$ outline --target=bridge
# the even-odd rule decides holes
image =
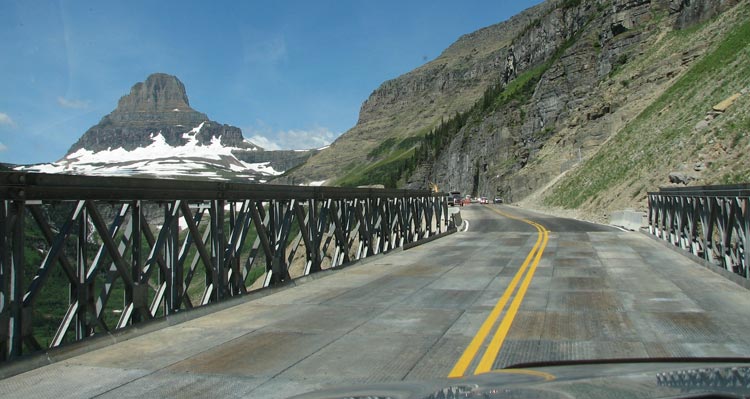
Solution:
[[[454,233],[441,197],[423,193],[338,192],[342,202],[324,200],[324,192],[309,194],[321,204],[296,207],[291,194],[277,206],[279,217],[295,212],[310,237],[299,242],[331,243],[318,257],[328,257],[318,272],[307,272],[317,255],[304,255],[298,278],[259,277],[256,289],[227,286],[223,299],[205,293],[215,266],[210,266],[199,297],[208,299],[168,310],[165,285],[146,280],[155,313],[139,305],[142,322],[131,317],[123,326],[77,340],[69,323],[66,343],[57,346],[51,338],[43,355],[20,353],[12,357],[12,344],[6,345],[6,364],[0,367],[0,397],[135,397],[195,397],[214,396],[284,398],[317,389],[340,386],[467,376],[500,370],[512,374],[514,365],[538,362],[633,358],[750,357],[750,301],[744,257],[748,234],[747,187],[651,192],[650,235],[532,212],[510,206],[474,204],[461,208],[462,227]],[[280,243],[296,243],[284,233],[265,227],[277,250],[267,252],[277,259],[291,259]],[[271,226],[273,204],[267,195],[253,205],[260,226]],[[164,200],[161,210],[181,209],[195,221],[201,207],[189,194],[188,207]],[[407,214],[408,225],[364,209],[388,209],[388,203]],[[267,256],[264,272],[292,270],[291,265]],[[329,212],[323,228],[311,229],[310,215]],[[337,234],[363,233],[337,241],[335,220],[353,222]],[[4,232],[11,224],[13,200],[5,204]],[[333,249],[337,242],[353,255],[346,263]],[[386,239],[380,226],[391,226],[401,234]],[[242,189],[224,186],[221,197],[231,197]],[[239,205],[232,226],[250,226],[242,219]],[[242,254],[257,254],[265,245],[257,242]],[[355,197],[379,203],[383,206],[356,205]],[[88,315],[97,315],[96,299],[89,300]],[[21,184],[30,195],[29,182],[14,184],[16,197]],[[79,297],[71,294],[65,305],[70,308]],[[121,241],[113,221],[109,234]],[[90,326],[98,322],[91,316],[81,316]],[[397,198],[405,198],[410,205],[399,208]],[[187,231],[205,234],[197,225]],[[81,209],[97,210],[84,201]],[[155,254],[156,236],[148,252]],[[350,217],[339,211],[349,205]],[[71,317],[71,324],[88,325]],[[181,265],[178,252],[174,266]],[[226,206],[218,203],[213,212]]]

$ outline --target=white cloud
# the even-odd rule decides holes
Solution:
[[[10,118],[10,116],[4,113],[0,112],[0,125],[15,126],[15,122]]]
[[[322,127],[317,127],[307,130],[300,130],[294,129],[274,132],[260,121],[261,129],[248,128],[244,130],[249,132],[250,137],[250,141],[266,150],[295,150],[321,148],[330,144],[338,135],[326,128]]]
[[[289,149],[307,149],[324,147],[330,144],[335,139],[337,135],[326,128],[321,127],[317,127],[310,130],[291,130],[279,132],[277,135],[278,136],[277,141],[282,148]]]
[[[265,150],[277,150],[281,149],[277,144],[266,137],[262,135],[256,134],[249,138],[251,142],[261,147]]]
[[[87,109],[89,105],[88,101],[69,99],[59,96],[57,99],[57,104],[65,108],[78,109]]]
[[[1,142],[0,143],[0,152],[4,152],[7,151],[8,147]]]

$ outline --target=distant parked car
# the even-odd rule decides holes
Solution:
[[[452,191],[450,194],[448,201],[448,205],[451,206],[462,206],[463,204],[461,195],[459,191]]]
[[[494,199],[494,203],[496,204],[500,204],[503,203],[503,199],[499,197],[497,197]]]

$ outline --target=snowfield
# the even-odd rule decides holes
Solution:
[[[130,151],[120,147],[97,152],[81,149],[55,163],[23,166],[16,168],[20,170],[34,172],[110,176],[150,175],[171,178],[187,176],[205,178],[216,180],[230,180],[230,177],[255,180],[279,175],[284,172],[275,170],[267,163],[246,163],[236,158],[232,151],[241,149],[222,145],[219,137],[213,137],[209,145],[201,145],[196,137],[205,122],[185,133],[181,136],[188,141],[184,146],[170,146],[160,132],[151,135],[152,143],[146,147],[137,148]]]

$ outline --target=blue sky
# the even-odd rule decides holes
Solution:
[[[71,145],[88,129],[116,107],[118,99],[129,92],[131,86],[157,71],[175,75],[185,84],[192,107],[216,121],[241,127],[244,136],[269,149],[315,147],[331,141],[356,124],[360,105],[382,82],[397,77],[435,58],[459,36],[506,19],[541,0],[512,1],[484,0],[464,1],[346,0],[332,1],[212,1],[46,1],[0,0],[0,161],[23,164],[55,161],[63,157]]]

